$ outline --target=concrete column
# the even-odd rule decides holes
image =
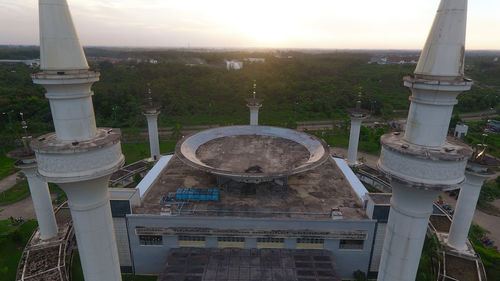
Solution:
[[[261,106],[260,105],[256,106],[250,106],[249,104],[250,114],[250,125],[258,125],[258,119],[259,110]]]
[[[481,188],[484,181],[485,177],[470,172],[466,172],[466,181],[461,188],[449,234],[448,240],[448,244],[452,247],[458,250],[463,250],[467,249],[466,243],[470,227],[475,211]]]
[[[47,182],[37,175],[36,170],[36,164],[32,167],[28,168],[23,168],[22,170],[26,176],[28,183],[40,231],[40,239],[45,240],[52,238],[56,236],[58,231],[49,190],[48,187]]]
[[[84,275],[85,281],[121,280],[118,255],[114,234],[113,223],[111,216],[108,188],[108,183],[110,176],[108,175],[102,177],[90,180],[68,183],[61,183],[60,185],[66,193],[68,197],[68,203],[71,211],[76,238]]]
[[[412,91],[411,101],[405,134],[405,140],[411,143],[419,145],[432,147],[441,146],[445,144],[448,129],[452,113],[453,107],[457,102],[456,96],[461,92],[457,89],[464,90],[459,87],[447,89],[438,87],[430,90],[422,87],[416,89],[414,84],[405,81],[405,86],[410,87]]]
[[[157,120],[159,112],[152,114],[148,113],[144,115],[147,117],[148,129],[150,146],[151,158],[156,161],[160,158],[159,138]]]
[[[351,117],[351,123],[350,134],[347,159],[347,163],[350,165],[355,165],[357,156],[358,147],[360,132],[360,127],[362,122],[362,118]]]
[[[430,215],[432,214],[432,204],[434,199],[439,195],[439,191],[428,191],[409,188],[401,184],[393,183],[393,194],[391,208],[382,252],[381,263],[379,269],[378,281],[413,281],[415,280]]]

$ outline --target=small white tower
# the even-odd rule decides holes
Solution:
[[[40,40],[40,48],[41,72],[32,75],[34,83],[42,85],[46,90],[46,96],[49,100],[52,116],[54,121],[55,133],[50,133],[31,141],[31,147],[35,151],[38,164],[38,172],[49,182],[57,183],[67,194],[84,275],[86,281],[117,281],[121,280],[118,256],[109,202],[108,183],[111,174],[124,164],[124,158],[121,152],[120,133],[110,129],[96,127],[91,95],[91,85],[99,80],[99,73],[90,71],[81,45],[77,36],[66,0],[39,0]]]
[[[253,89],[253,93],[252,98],[250,98],[246,99],[247,103],[247,106],[250,110],[250,125],[258,125],[258,118],[259,110],[262,106],[262,99],[257,99],[256,96],[256,83],[254,80]]]
[[[159,138],[157,121],[159,113],[160,115],[159,107],[152,104],[151,89],[148,89],[148,101],[149,101],[148,105],[142,106],[143,112],[147,119],[150,147],[151,159],[154,161],[158,160],[160,157]]]
[[[361,123],[367,116],[362,112],[361,107],[361,101],[357,101],[356,107],[351,114],[351,124],[349,142],[347,157],[347,163],[351,166],[357,165],[357,156],[359,140]]]
[[[10,152],[8,156],[15,159],[20,159],[14,164],[16,168],[21,169],[26,176],[32,199],[39,227],[40,235],[40,239],[45,240],[51,239],[57,235],[58,230],[52,204],[49,189],[46,181],[37,174],[37,165],[34,152],[29,148],[28,144],[32,138],[27,133],[27,125],[23,118],[22,125],[26,135],[22,136],[23,148]],[[21,117],[23,117],[21,112]]]
[[[416,276],[429,218],[433,209],[432,205],[437,196],[445,190],[454,189],[465,180],[464,171],[472,150],[461,142],[451,140],[446,138],[453,107],[457,102],[456,97],[459,93],[470,89],[472,82],[464,77],[465,36],[466,24],[467,0],[442,0],[413,77],[404,77],[404,85],[410,88],[412,93],[406,131],[404,136],[400,133],[387,134],[381,137],[382,149],[378,167],[390,177],[393,190],[393,194],[378,276],[378,281],[414,281]]]
[[[475,211],[481,188],[486,179],[494,175],[491,169],[500,165],[500,162],[494,158],[486,155],[486,145],[480,145],[469,161],[465,173],[466,179],[465,183],[461,187],[459,196],[453,217],[453,219],[448,238],[448,245],[459,251],[466,253],[468,248],[466,243],[470,227]]]

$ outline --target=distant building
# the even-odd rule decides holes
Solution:
[[[419,61],[419,56],[388,56],[386,57],[372,57],[368,63],[371,64],[377,63],[378,64],[415,64]]]
[[[496,56],[493,60],[493,62],[498,62],[499,60],[498,56],[497,58]]]
[[[243,68],[243,62],[241,61],[236,60],[232,60],[228,61],[226,59],[226,66],[227,70],[238,70]]]
[[[40,59],[28,60],[14,60],[2,59],[1,61],[0,59],[0,64],[6,64],[10,65],[19,64],[24,64],[31,67],[38,67],[40,64]]]
[[[487,126],[489,131],[498,133],[499,131],[500,133],[500,121],[494,120],[488,120]]]
[[[112,64],[115,64],[120,62],[124,59],[109,57],[87,57],[87,60],[90,62],[108,62]]]
[[[265,58],[246,58],[245,60],[249,61],[250,63],[259,62],[265,62]]]
[[[460,123],[456,125],[454,133],[454,136],[458,138],[462,138],[466,136],[468,131],[468,125],[461,123]]]

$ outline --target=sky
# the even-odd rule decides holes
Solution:
[[[439,0],[282,0],[77,0],[68,0],[79,37],[84,46],[166,47],[251,48],[307,48],[330,49],[422,49],[438,6]],[[38,45],[38,0],[0,0],[0,44],[27,45]],[[470,50],[500,50],[500,0],[474,0],[469,2],[467,37],[466,48]]]

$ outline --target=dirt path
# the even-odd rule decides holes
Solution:
[[[20,172],[21,171],[19,171],[1,180],[0,181],[0,192],[2,192],[10,188],[17,183],[17,178]]]
[[[14,203],[4,206],[0,206],[0,220],[8,219],[11,216],[15,218],[21,217],[21,216],[25,219],[36,219],[34,208],[31,196],[29,196],[24,199]],[[57,198],[57,194],[51,194],[52,201]],[[52,206],[55,207],[57,206]]]
[[[36,219],[34,208],[32,201],[31,196],[28,197],[15,203],[3,206],[0,206],[0,220],[7,219],[12,216],[12,217],[17,218],[22,216],[25,219]]]

